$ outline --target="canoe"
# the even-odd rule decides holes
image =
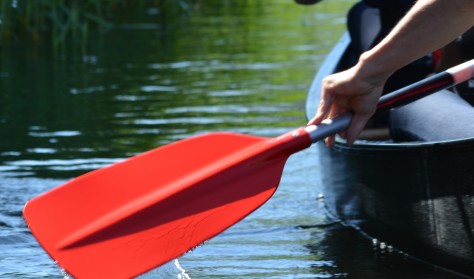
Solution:
[[[379,140],[357,140],[354,145],[349,146],[341,139],[337,139],[334,147],[329,149],[322,143],[317,144],[321,169],[324,201],[329,213],[342,220],[351,221],[357,220],[357,227],[372,237],[381,240],[417,258],[468,276],[474,276],[474,137],[456,140],[421,142],[395,142],[389,138]],[[347,67],[354,63],[354,55],[351,51],[349,34],[344,34],[328,55],[315,76],[307,97],[306,108],[307,118],[311,119],[314,115],[320,96],[321,82],[324,77]]]

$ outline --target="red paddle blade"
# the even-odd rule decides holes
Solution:
[[[195,137],[152,150],[122,162],[84,175],[29,201],[24,208],[24,218],[38,241],[54,260],[69,273],[78,278],[130,278],[163,264],[181,255],[231,226],[255,210],[271,197],[278,185],[285,162],[289,155],[311,145],[310,136],[301,128],[273,139],[236,134],[218,133]]]

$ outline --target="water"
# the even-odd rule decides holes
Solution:
[[[121,24],[108,31],[94,33],[85,48],[75,46],[57,54],[43,45],[15,45],[1,49],[0,90],[0,254],[0,278],[67,278],[35,241],[24,224],[21,214],[22,207],[27,200],[90,170],[102,167],[164,144],[195,135],[215,131],[231,131],[273,137],[306,123],[304,112],[305,95],[317,68],[344,30],[345,13],[352,1],[327,1],[311,7],[303,7],[286,0],[267,1],[206,1],[171,15],[155,7],[146,7],[133,23]],[[274,197],[246,219],[178,260],[145,274],[141,278],[436,278],[458,278],[428,265],[407,259],[405,255],[387,250],[374,249],[372,241],[352,227],[335,222],[325,213],[323,200],[317,198],[322,185],[318,174],[323,170],[317,160],[317,151],[312,148],[291,156],[286,165],[281,183]]]

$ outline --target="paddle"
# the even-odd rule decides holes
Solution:
[[[29,201],[24,207],[24,217],[30,229],[41,245],[57,263],[76,278],[129,278],[140,274],[180,256],[196,246],[218,234],[248,215],[268,200],[277,188],[286,159],[292,154],[309,146],[315,142],[347,128],[351,119],[350,113],[318,126],[301,127],[275,138],[266,138],[230,133],[212,133],[183,140],[152,150],[124,161],[86,174]],[[474,59],[381,98],[379,110],[389,109],[470,78],[474,71]]]

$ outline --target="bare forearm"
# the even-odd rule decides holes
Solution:
[[[378,75],[382,77],[387,77],[400,68],[430,52],[444,46],[468,29],[474,24],[474,0],[419,0],[406,16],[405,16],[388,36],[372,49],[362,55],[360,61],[363,65],[362,69],[366,70],[368,75]]]

